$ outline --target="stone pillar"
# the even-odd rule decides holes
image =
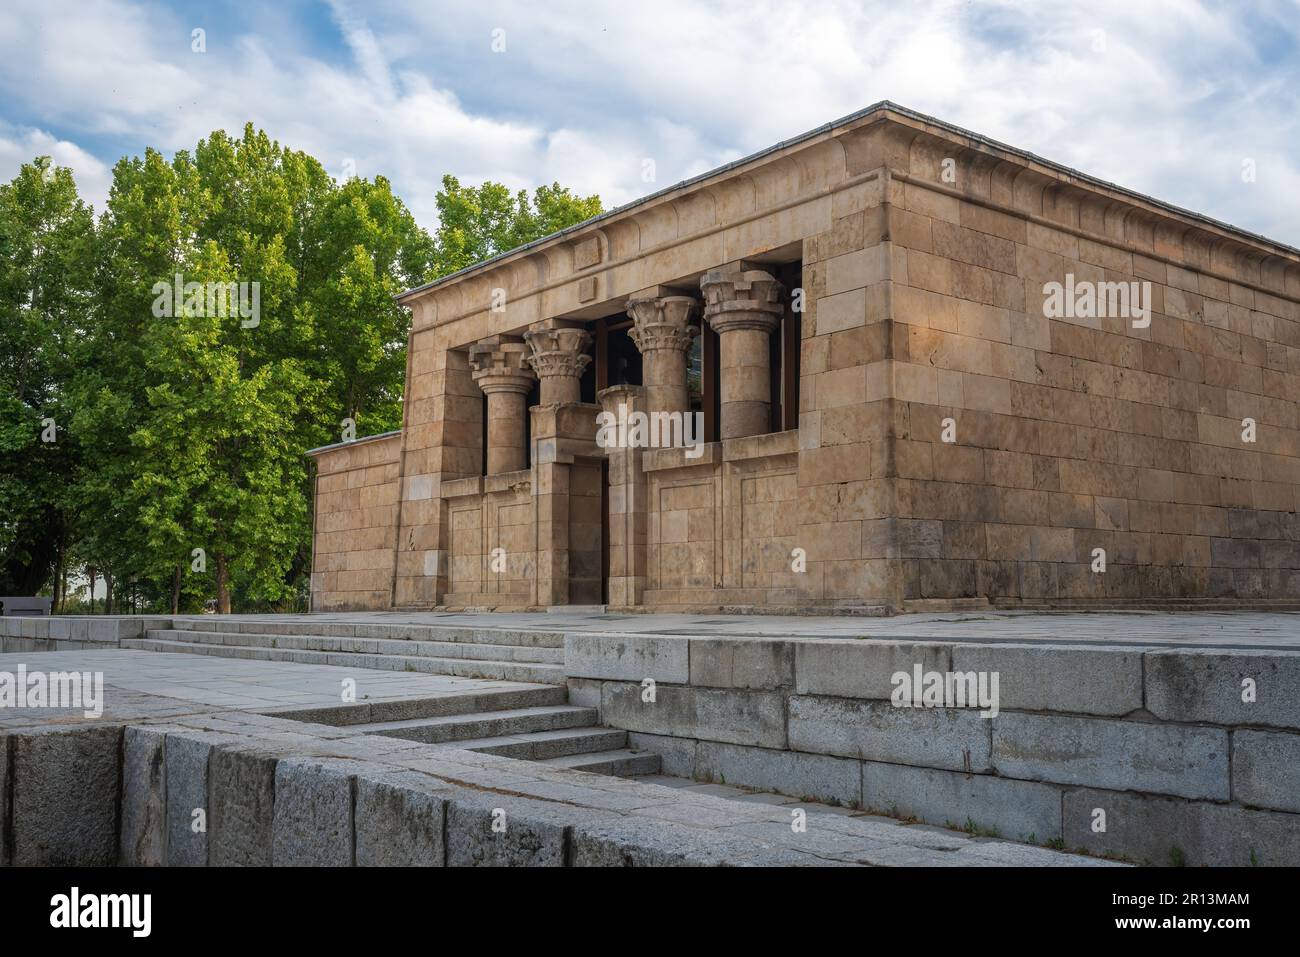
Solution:
[[[591,358],[586,352],[592,337],[582,328],[537,328],[525,333],[523,338],[532,351],[527,361],[540,379],[541,386],[540,405],[549,405],[581,402],[581,377]]]
[[[505,337],[493,337],[470,347],[470,363],[474,380],[487,398],[487,474],[492,475],[524,469],[526,460],[526,433],[525,422],[527,399],[535,377],[525,361],[529,349],[523,342]]]
[[[705,318],[719,335],[720,420],[719,437],[725,440],[770,432],[770,337],[784,311],[780,298],[782,285],[772,276],[762,270],[733,268],[708,271],[700,282],[705,298]]]
[[[689,395],[687,385],[687,353],[697,329],[689,324],[699,304],[689,296],[664,296],[666,297],[632,299],[627,302],[627,312],[635,323],[630,335],[643,357],[644,412],[686,412],[689,408]]]
[[[608,604],[615,607],[641,605],[647,578],[647,510],[648,482],[641,467],[642,449],[610,445],[604,449],[609,461],[608,474],[609,541]],[[601,390],[598,396],[604,411],[618,418],[620,405],[629,413],[645,410],[645,390],[637,385],[618,385]]]

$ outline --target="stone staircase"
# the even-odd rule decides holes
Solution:
[[[143,638],[121,639],[121,647],[154,651],[367,668],[548,684],[563,684],[563,634],[556,632],[534,632],[408,624],[373,625],[302,621],[261,622],[223,618],[175,618],[168,628],[149,629]]]
[[[275,716],[346,728],[350,734],[387,736],[417,742],[436,748],[469,750],[588,772],[623,777],[656,774],[661,770],[660,754],[629,748],[627,732],[598,725],[597,709],[568,704],[567,688],[555,686],[534,686],[417,700],[407,699],[301,712],[279,711]]]
[[[439,748],[466,749],[577,770],[624,777],[659,773],[661,763],[659,754],[630,749],[626,732],[599,726],[597,709],[569,704],[565,682],[563,633],[396,623],[379,625],[318,620],[262,621],[206,618],[173,618],[168,628],[148,629],[143,638],[121,638],[120,647],[152,651],[401,671],[528,683],[529,687],[399,702],[400,718],[383,701],[300,714],[280,713],[282,717],[347,727],[350,732],[400,738]]]
[[[419,718],[350,726],[349,730],[422,742],[437,748],[457,748],[591,772],[626,777],[657,773],[660,769],[659,754],[630,750],[626,732],[599,726],[596,709],[564,704],[472,713],[430,718]]]

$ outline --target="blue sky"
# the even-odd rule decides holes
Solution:
[[[1065,2],[706,2],[602,3],[405,0],[158,3],[145,0],[8,0],[0,17],[0,178],[9,179],[23,162],[43,153],[74,169],[83,193],[101,209],[116,159],[152,146],[170,154],[218,127],[237,132],[248,119],[287,145],[312,152],[333,174],[387,175],[424,226],[435,226],[434,195],[444,171],[473,184],[489,178],[521,188],[555,180],[618,205],[886,98],[1140,191],[1300,247],[1300,0],[1263,0],[1244,4],[1164,0]],[[206,53],[191,50],[194,29],[205,30]],[[1246,160],[1254,162],[1255,181],[1242,181]],[[654,160],[654,181],[644,179],[645,160]]]

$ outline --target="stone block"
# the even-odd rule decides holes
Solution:
[[[1193,798],[1227,800],[1229,796],[1227,732],[1217,729],[1068,716],[1003,713],[994,719],[992,760],[999,774],[1009,777],[1076,785],[1151,792]]]
[[[165,864],[166,816],[165,777],[165,732],[145,727],[127,727],[124,732],[122,778],[122,798],[120,840],[120,863],[126,866],[161,866]]]
[[[10,829],[11,817],[11,791],[10,787],[12,752],[12,736],[0,734],[0,868],[11,865]]]
[[[1178,863],[1194,866],[1300,866],[1300,843],[1295,839],[1300,830],[1300,816],[1280,812],[1251,810],[1237,806],[1146,795],[1086,789],[1068,789],[1063,798],[1064,839],[1067,847],[1084,849],[1097,854],[1116,854],[1137,862],[1165,866]],[[1105,832],[1093,831],[1097,810],[1105,811]]]
[[[1040,842],[1061,836],[1061,790],[1050,785],[1009,779],[983,774],[970,775],[959,772],[874,762],[862,762],[862,804],[865,808],[905,818],[912,817],[930,824],[966,826],[968,820],[985,829],[995,829],[1001,836],[1023,841],[1031,836]]]
[[[824,695],[849,698],[888,700],[893,689],[892,676],[900,671],[911,675],[916,664],[920,663],[925,671],[936,670],[942,672],[950,670],[951,654],[949,645],[917,642],[900,642],[864,639],[860,640],[816,640],[795,642],[795,688],[800,695]]]
[[[167,736],[165,742],[166,845],[167,866],[206,866],[208,862],[207,816],[208,812],[208,766],[212,743],[192,736],[174,733]],[[195,811],[202,811],[202,830],[197,830]]]
[[[388,776],[361,775],[356,778],[355,809],[355,862],[357,866],[400,866],[441,867],[445,863],[444,832],[445,800],[430,790],[429,779],[421,775],[404,776],[399,773]]]
[[[642,750],[659,754],[661,758],[661,773],[680,777],[691,778],[695,776],[697,744],[695,740],[669,736],[634,732],[628,732],[628,748],[635,750]]]
[[[801,800],[855,807],[861,804],[861,778],[860,761],[795,751],[773,750],[703,741],[698,746],[694,776],[701,780],[779,792]]]
[[[786,744],[784,697],[778,693],[768,692],[656,685],[654,702],[643,701],[643,689],[639,683],[607,682],[602,689],[601,717],[604,724],[626,730],[773,748],[784,748]]]
[[[997,644],[954,644],[952,648],[952,670],[956,672],[996,672],[999,676],[999,708],[1005,710],[1056,711],[1108,716],[1123,715],[1142,707],[1142,655],[1139,651],[1074,647]]]
[[[1300,734],[1251,730],[1237,730],[1232,733],[1232,796],[1234,801],[1257,807],[1300,813]],[[1295,838],[1300,841],[1300,832]]]
[[[590,707],[600,709],[601,685],[600,680],[569,677],[567,681],[569,703],[581,707]]]
[[[1300,654],[1280,651],[1225,651],[1182,648],[1174,651],[1152,651],[1145,654],[1146,708],[1156,716],[1167,720],[1204,722],[1229,725],[1244,724],[1300,729]],[[1255,701],[1243,701],[1243,683],[1247,678],[1254,682]]]
[[[117,825],[120,796],[119,785],[121,728],[113,726],[84,726],[71,729],[51,728],[12,735],[10,771],[12,838],[11,859],[13,866],[59,866],[90,867],[112,866],[118,859]]]
[[[692,639],[689,643],[690,683],[695,686],[771,690],[792,685],[794,676],[794,643],[759,639],[709,637]]]
[[[984,771],[990,768],[989,722],[973,709],[960,709],[895,707],[887,701],[857,700],[811,696],[794,696],[789,699],[789,733],[791,750],[962,771]]]
[[[648,678],[658,682],[684,684],[689,681],[689,639],[678,637],[646,635],[608,635],[572,633],[565,636],[565,672],[572,677],[598,678],[640,682]]]
[[[501,797],[493,802],[493,794],[453,799],[446,803],[446,866],[565,866],[569,827],[538,802],[528,802]]]
[[[291,758],[279,760],[275,765],[274,778],[272,861],[275,866],[323,866],[344,867],[353,865],[353,779],[350,773],[330,763]]]
[[[270,866],[273,862],[273,819],[276,757],[268,753],[231,745],[222,745],[212,749],[209,762],[209,799],[208,803],[209,863],[213,866]]]

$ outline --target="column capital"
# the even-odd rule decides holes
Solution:
[[[580,378],[591,361],[591,357],[585,353],[591,342],[591,335],[583,328],[542,328],[524,332],[524,339],[531,351],[526,361],[543,381],[549,377]]]
[[[535,377],[533,372],[526,362],[529,347],[522,341],[500,337],[491,337],[469,347],[469,361],[473,379],[485,394],[497,392],[512,392],[526,395],[530,392]]]
[[[701,288],[705,298],[704,316],[714,330],[720,333],[740,329],[771,331],[778,323],[785,309],[780,298],[783,290],[780,282],[767,272],[755,269],[718,269],[706,272],[701,280]]]
[[[651,298],[632,299],[627,302],[627,313],[633,320],[634,325],[629,334],[642,354],[655,350],[676,350],[684,353],[690,348],[692,340],[697,331],[690,323],[699,306],[698,301],[689,296],[666,296]]]

